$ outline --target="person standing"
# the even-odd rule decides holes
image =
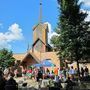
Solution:
[[[9,76],[5,86],[5,90],[18,90],[18,85],[17,82],[12,78],[14,77],[12,73],[9,73]]]
[[[82,66],[81,69],[81,76],[84,77],[84,72],[85,72]]]
[[[85,70],[85,76],[88,76],[89,75],[89,71],[86,65]]]
[[[0,90],[5,90],[5,85],[6,81],[4,77],[3,78],[3,73],[0,69]]]
[[[68,79],[64,82],[67,83],[66,88],[66,90],[73,90],[73,87],[75,83],[70,79],[70,77],[68,77]]]
[[[41,70],[39,69],[38,68],[37,78],[37,82],[41,81],[39,80],[42,79],[43,79],[43,74]]]
[[[72,77],[73,75],[74,77],[75,71],[73,67],[72,65],[70,71],[69,69],[69,73]]]

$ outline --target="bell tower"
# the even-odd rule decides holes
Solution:
[[[40,5],[39,18],[38,24],[33,27],[33,50],[35,50],[39,52],[46,52],[47,51],[48,39],[48,24],[42,22],[42,0],[40,0]]]

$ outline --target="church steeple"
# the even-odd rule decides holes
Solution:
[[[39,17],[39,23],[42,23],[42,0],[40,0],[40,6]]]
[[[40,9],[39,14],[39,19],[38,24],[33,27],[33,42],[34,40],[32,47],[33,45],[33,50],[32,48],[33,52],[35,50],[39,52],[46,52],[47,51],[48,43],[48,30],[49,32],[48,28],[48,24],[42,22],[42,0],[40,0],[40,4],[39,11]]]

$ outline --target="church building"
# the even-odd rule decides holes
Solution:
[[[54,49],[48,44],[48,34],[49,30],[48,25],[49,24],[43,23],[41,19],[42,19],[42,2],[40,2],[40,10],[39,23],[33,27],[33,41],[32,48],[25,53],[21,54],[14,54],[13,56],[16,60],[20,60],[23,66],[29,66],[34,64],[39,63],[44,60],[51,60],[53,64],[54,64],[58,67],[60,67],[60,61],[56,52],[52,50]]]

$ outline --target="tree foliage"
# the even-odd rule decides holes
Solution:
[[[87,30],[88,30],[90,22],[85,21],[86,16],[87,18],[87,13],[82,11],[81,8],[82,3],[79,3],[79,0],[57,0],[58,2],[59,8],[59,12],[60,14],[58,20],[58,25],[57,30],[59,30],[59,32],[56,32],[59,34],[57,42],[55,43],[52,42],[53,40],[51,41],[53,44],[57,44],[53,46],[57,46],[58,54],[61,59],[62,57],[64,61],[66,59],[72,61],[73,61],[73,60],[78,62],[80,60],[85,60],[86,58],[86,61],[89,57],[89,51],[88,53],[89,48],[87,44],[88,44],[88,38],[89,34]]]
[[[7,49],[3,49],[1,50],[0,51],[0,67],[5,68],[5,67],[9,67],[13,65],[15,60],[13,57],[13,55],[12,51],[8,51]]]
[[[50,42],[53,46],[54,50],[55,49],[57,48],[58,40],[58,36],[57,35],[53,35],[50,41]]]

